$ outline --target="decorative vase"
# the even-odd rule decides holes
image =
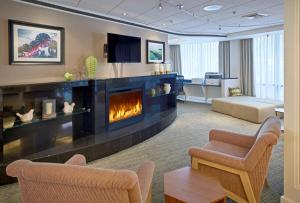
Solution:
[[[154,88],[152,88],[150,94],[151,92],[151,97],[154,97],[156,94],[156,89]]]
[[[167,83],[164,83],[164,90],[165,94],[169,94],[171,90],[171,84]]]
[[[32,121],[33,117],[34,109],[32,109],[27,113],[23,114],[23,115],[19,113],[16,113],[16,114],[20,119],[23,123],[29,122]]]
[[[88,78],[92,78],[90,79],[96,78],[96,69],[98,61],[97,60],[94,56],[90,56],[86,58],[85,63],[86,70]]]

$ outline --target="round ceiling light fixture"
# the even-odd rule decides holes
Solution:
[[[206,11],[216,11],[220,10],[223,6],[222,5],[214,4],[215,5],[210,5],[203,7],[203,10]]]

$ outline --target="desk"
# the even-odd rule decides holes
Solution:
[[[220,88],[222,86],[220,85],[207,85],[203,83],[185,83],[185,86],[200,86],[202,91],[204,95],[205,101],[207,103],[209,95],[208,88],[211,87],[216,87]]]

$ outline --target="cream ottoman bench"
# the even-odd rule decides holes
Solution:
[[[216,98],[212,100],[212,110],[221,113],[225,114],[241,119],[249,121],[255,123],[262,123],[266,117],[273,115],[275,115],[275,111],[276,105],[271,103],[266,103],[254,97],[242,96],[238,96],[240,97],[232,97]]]

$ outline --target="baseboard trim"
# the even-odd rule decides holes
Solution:
[[[281,195],[280,202],[281,203],[296,203],[296,202],[292,200],[287,198],[287,197],[283,195],[282,197]]]

